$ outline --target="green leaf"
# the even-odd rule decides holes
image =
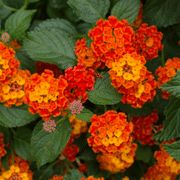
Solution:
[[[61,69],[65,69],[71,66],[75,65],[74,45],[74,41],[73,38],[69,37],[61,31],[56,29],[50,29],[52,30],[48,30],[34,31],[30,32],[27,39],[25,39],[24,44],[23,46],[28,55],[35,61],[40,61],[47,62],[49,63],[58,65]]]
[[[175,24],[179,23],[180,15],[179,11],[180,7],[180,1],[178,0],[147,0],[144,6],[143,13],[144,21],[148,22],[147,23],[156,25],[159,27],[166,27]]]
[[[79,173],[81,172],[75,169],[73,169],[69,171],[65,174],[64,179],[65,180],[80,180],[83,176],[84,178],[83,174]]]
[[[138,144],[138,148],[136,152],[136,160],[140,160],[146,163],[150,162],[150,161],[153,157],[153,153],[150,147],[146,146],[141,146],[143,145]]]
[[[178,161],[180,161],[180,140],[176,141],[174,143],[170,144],[165,144],[164,147],[167,152],[174,158]]]
[[[18,39],[22,39],[24,37],[25,33],[25,31],[29,28],[32,17],[35,12],[35,10],[21,10],[23,9],[19,10],[10,16],[7,20],[5,24],[5,29],[12,37],[13,38]]]
[[[67,2],[69,5],[75,12],[80,18],[86,22],[90,23],[94,23],[100,18],[104,18],[106,15],[109,9],[110,5],[110,1],[108,0],[75,0],[68,0],[68,2]]]
[[[17,129],[16,133],[14,137],[14,146],[16,154],[26,160],[31,161],[32,161],[32,159],[30,147],[30,142],[32,131],[29,129],[24,127],[22,128]]]
[[[164,112],[166,117],[164,124],[164,128],[158,133],[154,136],[155,139],[161,141],[171,140],[171,139],[175,138],[179,138],[180,136],[180,99],[177,99],[172,97],[170,100],[170,101]]]
[[[116,104],[120,102],[121,96],[117,91],[111,84],[111,81],[109,77],[109,74],[105,73],[102,73],[103,78],[98,78],[96,81],[94,88],[94,90],[90,91],[89,94],[89,101],[97,105],[111,105]]]
[[[43,30],[47,30],[56,29],[62,31],[63,33],[73,37],[73,36],[77,35],[77,32],[74,26],[68,21],[64,19],[60,19],[56,18],[58,19],[48,19],[37,25],[39,26],[35,27],[35,30],[39,31]]]
[[[10,127],[8,128],[15,127],[23,126],[27,124],[28,124],[37,119],[38,116],[36,115],[32,115],[27,109],[19,108],[21,107],[16,107],[8,108],[2,105],[0,105],[0,125],[4,126],[5,127]]]
[[[12,12],[10,10],[5,8],[2,3],[2,0],[0,0],[0,20],[4,19]]]
[[[70,137],[71,131],[71,127],[69,122],[66,118],[65,120],[61,120],[58,124],[55,131],[51,133],[45,132],[43,129],[43,123],[41,122],[38,123],[33,131],[32,137],[31,140],[31,147],[33,158],[36,162],[38,166],[39,167],[47,163],[49,163],[55,160],[64,148],[68,141]]]
[[[129,23],[135,22],[134,21],[136,18],[138,14],[140,7],[140,0],[119,0],[113,7],[111,11],[111,15],[113,15],[117,17],[119,19],[125,19],[129,21]]]
[[[162,86],[160,87],[164,90],[167,91],[172,95],[178,98],[180,98],[180,71],[177,71],[177,73],[175,77],[171,80]]]
[[[81,113],[76,115],[77,118],[84,121],[89,122],[90,122],[91,119],[93,115],[93,111],[92,113],[89,109],[84,108]]]

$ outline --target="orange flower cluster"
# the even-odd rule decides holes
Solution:
[[[158,120],[158,116],[157,112],[153,111],[155,112],[153,112],[147,116],[133,117],[132,120],[134,127],[133,135],[135,139],[139,141],[140,142],[142,143],[140,144],[147,145],[152,145],[156,142],[153,140],[153,136],[155,132],[153,132],[153,128],[155,128],[154,123],[156,123]]]
[[[104,178],[103,177],[95,178],[94,176],[90,176],[86,178],[84,177],[80,179],[82,180],[104,180]]]
[[[152,60],[154,58],[158,57],[158,52],[160,49],[161,51],[163,47],[161,43],[161,42],[163,35],[162,33],[157,30],[156,26],[148,26],[148,24],[144,23],[143,23],[137,31],[136,35],[136,39],[135,43],[136,51],[141,54],[148,60]]]
[[[0,159],[4,156],[5,156],[7,152],[6,152],[4,140],[4,136],[3,133],[0,133]]]
[[[160,150],[155,152],[154,156],[157,161],[153,166],[149,168],[144,177],[145,180],[154,180],[152,179],[160,180],[164,179],[175,180],[177,175],[180,174],[180,162],[176,161],[173,157],[170,156],[168,152],[166,152],[161,146],[161,148]]]
[[[155,88],[156,90],[156,82],[154,79],[153,75],[149,72],[145,66],[145,62],[146,62],[143,56],[141,56],[136,53],[131,53],[133,54],[126,54],[122,56],[123,57],[116,60],[116,61],[112,63],[112,67],[109,71],[110,76],[112,83],[113,86],[117,89],[119,93],[123,94],[122,100],[120,100],[124,103],[129,103],[132,107],[136,108],[140,108],[144,105],[143,104],[149,101],[152,101],[156,93]]]
[[[49,70],[46,70],[40,75],[36,73],[32,75],[26,83],[25,86],[25,95],[26,93],[25,99],[25,103],[29,105],[29,109],[31,113],[39,113],[41,117],[45,120],[48,120],[51,116],[56,117],[62,114],[62,112],[66,109],[68,105],[68,101],[64,94],[66,93],[64,92],[68,85],[66,80],[61,76],[58,78],[54,78],[54,76],[53,72]]]
[[[6,83],[9,79],[16,74],[18,67],[19,69],[19,64],[20,64],[18,60],[15,57],[15,51],[11,48],[9,48],[6,46],[1,42],[0,43],[0,82],[2,83]]]
[[[68,160],[72,162],[75,161],[76,157],[76,156],[79,152],[79,147],[75,144],[73,144],[74,139],[75,138],[71,137],[68,143],[67,143],[65,148],[62,153]]]
[[[30,180],[34,179],[31,177],[33,176],[32,172],[29,167],[29,165],[26,161],[21,159],[22,158],[16,157],[14,158],[14,162],[11,162],[9,170],[2,169],[2,172],[0,174],[0,180],[17,180],[15,179],[22,180]],[[13,161],[12,159],[11,161]]]
[[[27,81],[31,74],[30,73],[28,70],[22,70],[18,69],[16,74],[13,76],[12,77],[8,82],[4,84],[0,84],[0,102],[4,103],[5,106],[12,107],[10,106],[14,105],[18,106],[23,104],[24,100],[25,93],[24,90],[24,86],[26,81]]]
[[[97,158],[101,165],[100,165],[102,169],[105,169],[110,171],[114,173],[116,171],[122,171],[131,165],[134,161],[134,156],[136,148],[136,144],[133,144],[132,132],[133,130],[133,124],[127,122],[127,118],[125,114],[123,113],[118,113],[115,111],[111,110],[106,112],[102,115],[96,116],[98,115],[94,115],[91,120],[92,123],[90,127],[89,132],[91,135],[88,139],[88,143],[92,148],[95,153],[101,152],[103,154],[97,157]],[[117,164],[112,165],[115,161]],[[111,159],[112,160],[107,160],[107,159]],[[114,166],[118,167],[114,168]],[[109,162],[110,164],[107,163]]]
[[[180,70],[180,58],[176,57],[175,57],[171,59],[169,59],[167,60],[165,66],[163,67],[160,66],[156,71],[156,75],[158,76],[158,80],[157,81],[159,89],[160,87],[160,86],[166,83],[172,79],[176,74],[177,70]],[[164,93],[162,94],[164,99],[168,99],[170,95],[168,92],[164,91],[161,91]]]
[[[136,144],[129,143],[127,144],[123,144],[121,147],[121,152],[120,152],[113,154],[102,154],[97,156],[97,160],[100,164],[100,169],[105,170],[106,170],[112,173],[116,173],[121,172],[128,168],[133,164],[134,160],[134,159],[136,148],[137,147]]]
[[[70,124],[71,122],[72,131],[71,133],[73,137],[77,137],[81,134],[87,132],[88,129],[87,122],[83,121],[79,119],[77,119],[75,115],[73,115],[69,118]]]
[[[89,91],[93,89],[95,81],[95,73],[93,69],[87,69],[83,66],[79,64],[77,66],[66,69],[65,74],[65,79],[67,80],[68,84],[68,86],[66,90],[66,95],[68,98],[70,102],[71,102],[77,99],[81,100],[81,102],[85,102],[88,98],[87,91]]]

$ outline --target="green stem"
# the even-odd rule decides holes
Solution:
[[[24,0],[24,5],[20,8],[22,9],[26,9],[29,3],[29,0]]]

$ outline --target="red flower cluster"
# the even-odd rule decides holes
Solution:
[[[163,67],[160,66],[156,71],[156,75],[158,76],[158,80],[157,81],[159,89],[160,87],[160,86],[166,83],[172,79],[176,74],[177,70],[180,70],[180,58],[176,57],[175,57],[171,59],[169,59],[167,60],[165,66]],[[164,99],[168,99],[170,95],[170,94],[165,91],[163,91],[163,95],[162,93]]]
[[[134,127],[133,135],[135,139],[141,142],[141,144],[146,145],[152,145],[156,142],[153,140],[153,136],[155,132],[154,133],[153,128],[155,128],[154,123],[156,123],[158,120],[158,116],[157,112],[153,112],[147,116],[133,117],[132,120]]]
[[[63,176],[55,175],[49,180],[64,180]]]
[[[157,161],[153,166],[149,168],[144,177],[144,180],[149,180],[154,179],[159,180],[166,179],[175,180],[177,175],[179,175],[180,173],[180,162],[176,161],[174,158],[169,155],[169,153],[164,150],[161,145],[161,149],[160,150],[155,152],[154,155],[154,156]]]
[[[68,143],[67,143],[65,148],[62,153],[68,160],[72,162],[75,161],[76,157],[76,155],[77,155],[79,151],[79,147],[75,144],[73,144],[74,139],[72,138],[74,137],[71,137]]]
[[[148,24],[144,23],[143,23],[137,31],[136,36],[135,46],[138,53],[142,54],[147,60],[151,60],[157,57],[158,57],[158,52],[160,49],[161,51],[163,47],[161,43],[161,42],[163,35],[162,33],[157,30],[156,26],[148,26]]]
[[[112,172],[118,171],[118,172],[123,170],[130,166],[134,161],[134,156],[136,148],[136,144],[133,144],[132,139],[133,141],[132,134],[133,128],[133,124],[127,122],[126,115],[123,113],[118,113],[115,111],[108,111],[102,115],[96,116],[98,115],[94,115],[91,120],[92,123],[90,127],[89,132],[91,135],[88,139],[88,143],[92,148],[95,153],[99,152],[103,154],[98,157],[97,158],[99,163],[104,165],[100,165],[101,168],[108,170]],[[118,163],[113,166],[112,163],[113,165],[114,160],[112,159],[118,159]],[[109,161],[109,166],[106,160],[111,158],[113,162]],[[117,165],[117,170],[112,170],[114,166],[116,166]]]
[[[87,69],[83,66],[79,64],[77,66],[66,69],[65,74],[65,78],[68,84],[68,85],[65,91],[68,98],[70,102],[71,102],[78,99],[82,101],[80,102],[85,102],[88,98],[87,91],[89,91],[93,89],[95,81],[95,73],[93,69]]]
[[[46,70],[40,75],[36,73],[32,75],[26,83],[25,86],[25,103],[29,105],[29,108],[30,112],[35,113],[39,113],[41,117],[45,120],[48,120],[51,116],[55,117],[61,115],[63,111],[67,108],[68,104],[68,100],[65,96],[65,92],[64,92],[68,85],[67,81],[61,76],[57,79],[58,78],[54,78],[53,72],[49,70]]]
[[[80,179],[83,180],[104,180],[104,178],[103,177],[95,178],[94,176],[90,176],[86,178],[84,178],[84,177]]]
[[[112,83],[112,84],[123,96],[121,101],[124,103],[129,103],[132,107],[136,108],[140,108],[144,105],[143,104],[149,101],[152,101],[156,93],[155,88],[156,90],[156,81],[155,81],[153,76],[147,69],[144,64],[146,62],[143,56],[141,56],[135,53],[131,53],[133,54],[126,54],[112,63],[112,67],[109,72]]]
[[[4,136],[3,133],[0,133],[0,159],[4,156],[5,156],[7,152],[6,152],[4,140]]]

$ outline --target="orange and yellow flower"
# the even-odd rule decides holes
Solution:
[[[63,176],[58,175],[54,175],[50,180],[63,180],[64,179]]]
[[[94,115],[91,120],[92,123],[90,127],[89,132],[91,135],[88,139],[88,143],[95,153],[101,152],[102,153],[111,153],[109,154],[115,153],[121,151],[123,151],[123,148],[124,144],[131,143],[132,141],[132,137],[133,125],[131,122],[127,122],[127,116],[123,113],[122,112],[118,113],[116,111],[110,110],[99,116],[98,115]]]
[[[68,85],[67,81],[61,76],[57,79],[58,78],[54,78],[54,76],[53,72],[49,70],[46,70],[40,75],[36,73],[32,75],[26,83],[25,86],[25,103],[29,105],[29,109],[31,113],[38,113],[44,120],[48,120],[51,116],[56,117],[63,114],[61,113],[66,109],[68,105],[68,101],[64,94],[64,92]]]
[[[128,23],[126,20],[119,20],[115,17],[113,16],[109,16],[107,20],[102,19],[98,20],[95,27],[89,31],[89,36],[92,41],[90,46],[92,49],[96,57],[97,58],[102,62],[104,62],[107,67],[111,67],[111,63],[115,60],[114,59],[120,58],[123,54],[128,53],[134,52],[134,50],[133,46],[135,34],[132,28]]]
[[[87,122],[81,120],[75,117],[77,116],[73,115],[69,118],[70,124],[71,122],[72,131],[72,133],[71,131],[73,137],[79,136],[81,134],[87,132],[88,129]]]
[[[144,177],[145,180],[153,180],[155,179],[160,180],[164,179],[171,180],[175,180],[177,175],[179,175],[180,173],[180,162],[176,161],[173,157],[170,156],[168,152],[167,153],[161,145],[161,149],[160,150],[155,152],[154,155],[154,156],[157,161],[153,166],[149,168]]]
[[[158,51],[163,49],[161,48],[163,48],[161,40],[162,40],[163,34],[157,30],[157,27],[153,25],[154,26],[148,26],[148,24],[144,23],[143,23],[137,31],[136,36],[135,46],[138,53],[139,53],[145,57],[147,61],[148,60],[151,60],[157,57],[158,57]]]
[[[15,57],[15,51],[13,49],[6,46],[1,42],[0,43],[0,81],[1,83],[5,83],[15,75],[20,64],[18,60]]]
[[[158,121],[158,115],[156,111],[155,111],[150,114],[146,116],[133,117],[132,120],[134,127],[133,134],[134,138],[140,142],[144,145],[152,145],[156,142],[153,139],[154,134],[155,132],[153,130],[155,127],[156,129],[159,128],[159,126],[156,127],[154,124],[155,123]]]
[[[104,180],[104,178],[102,177],[95,178],[94,176],[90,176],[86,178],[84,177],[80,179],[82,180]]]
[[[83,104],[88,98],[88,96],[87,92],[93,89],[95,81],[95,74],[94,70],[90,68],[88,69],[86,69],[83,65],[79,64],[77,66],[73,67],[69,67],[69,68],[65,70],[65,79],[67,80],[68,84],[68,86],[66,90],[66,95],[71,103],[72,102],[75,100],[79,99]]]
[[[21,180],[30,180],[34,179],[32,177],[33,175],[31,169],[30,171],[29,165],[26,161],[21,159],[22,158],[16,157],[15,157],[13,162],[11,162],[9,169],[10,170],[2,169],[2,170],[0,174],[0,180],[12,180],[16,179]],[[12,159],[10,160],[12,161]]]
[[[164,67],[161,66],[157,68],[156,73],[156,74],[158,78],[157,83],[159,88],[164,84],[171,80],[176,74],[177,70],[180,70],[180,58],[176,57],[175,57],[171,59],[168,59],[166,62],[166,63]],[[168,99],[170,95],[170,94],[165,91],[161,91],[163,92],[163,97],[164,99]]]
[[[136,144],[128,143],[127,144],[123,144],[121,148],[122,150],[121,152],[113,154],[105,154],[99,155],[97,156],[97,160],[100,164],[100,169],[105,170],[106,170],[112,173],[116,173],[121,172],[125,170],[131,166],[133,164],[135,155],[136,147],[137,147]]]
[[[14,105],[18,106],[23,104],[24,100],[25,93],[24,90],[24,86],[26,82],[30,76],[31,75],[29,71],[27,70],[17,70],[17,72],[8,82],[4,84],[0,84],[0,101],[2,104],[3,102],[5,106],[12,107],[10,106]]]

